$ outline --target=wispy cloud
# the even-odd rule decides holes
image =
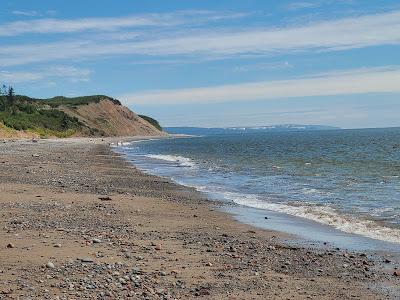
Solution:
[[[296,1],[298,2],[293,2],[286,5],[284,9],[293,10],[308,9],[318,7],[322,4],[318,1],[313,1],[315,2],[307,1]]]
[[[350,5],[355,4],[356,0],[314,0],[310,1],[294,1],[285,5],[283,9],[290,10],[296,10],[311,9],[333,4],[338,5]]]
[[[256,55],[269,55],[279,53],[288,53],[298,51],[333,51],[382,45],[400,45],[400,11],[394,11],[388,13],[369,15],[315,23],[309,25],[271,29],[248,29],[240,31],[231,29],[218,31],[214,29],[193,33],[183,33],[179,31],[178,35],[173,31],[168,33],[152,34],[143,33],[139,39],[126,41],[109,37],[103,39],[77,38],[72,41],[4,46],[0,48],[0,66],[19,65],[38,62],[68,59],[83,59],[114,55],[125,55],[166,56],[177,55],[189,57],[205,57],[219,59],[231,56]],[[160,24],[170,24],[170,18],[133,17],[135,18],[121,18],[104,20],[98,19],[79,22],[47,20],[45,25],[32,26],[31,32],[42,32],[74,31],[87,29],[106,30],[114,29],[126,26]],[[14,24],[11,31],[18,32],[27,32],[27,25],[23,24],[19,27]],[[6,26],[0,26],[0,35],[10,34],[10,29]],[[119,37],[122,32],[115,32]]]
[[[291,68],[293,67],[293,65],[286,61],[282,62],[263,63],[255,64],[238,66],[234,67],[233,70],[235,72],[241,73],[253,71],[268,70],[275,70]]]
[[[271,100],[285,98],[319,96],[343,95],[372,93],[400,93],[400,67],[388,67],[384,68],[361,69],[336,72],[289,80],[269,81],[208,87],[172,90],[163,90],[124,95],[119,96],[121,100],[128,104],[178,104],[201,103],[231,102],[261,100]]]
[[[26,82],[32,82],[45,80],[52,80],[57,78],[61,78],[72,82],[77,82],[88,81],[92,72],[91,70],[73,67],[71,66],[52,66],[47,68],[33,71],[14,71],[0,70],[0,82],[3,83],[12,84]]]
[[[184,24],[221,21],[222,20],[247,17],[249,13],[221,13],[210,11],[194,10],[192,11],[180,11],[172,13],[157,13],[119,17],[89,18],[71,19],[73,20],[63,19],[58,19],[50,18],[25,21],[19,21],[2,24],[0,24],[0,36],[13,36],[32,33],[46,34],[57,33],[68,33],[88,31],[111,31],[125,28],[146,27],[174,26]],[[25,14],[27,16],[31,12],[15,11],[21,15]]]
[[[31,17],[40,16],[40,13],[36,11],[32,10],[29,11],[15,10],[11,12],[13,13],[12,14],[20,16],[26,16]]]

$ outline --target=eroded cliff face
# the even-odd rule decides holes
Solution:
[[[71,116],[78,118],[83,123],[96,131],[98,135],[107,136],[154,136],[167,135],[167,134],[159,130],[126,107],[107,99],[103,99],[98,103],[91,103],[87,105],[81,105],[74,108],[64,106],[60,106],[59,109]]]

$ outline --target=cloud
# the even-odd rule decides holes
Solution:
[[[298,1],[290,3],[284,6],[284,9],[289,10],[299,10],[316,8],[328,5],[333,5],[331,4],[340,5],[350,5],[355,4],[355,0],[314,0],[312,1]]]
[[[38,70],[34,71],[12,71],[0,70],[0,82],[3,83],[12,84],[24,82],[33,82],[52,79],[59,78],[73,82],[77,82],[88,81],[92,71],[87,69],[76,68],[71,66],[52,66],[45,69]]]
[[[88,38],[48,43],[16,45],[10,46],[5,45],[0,48],[0,66],[19,65],[47,61],[67,59],[84,59],[114,55],[169,56],[204,57],[218,59],[229,57],[255,55],[269,55],[302,51],[334,51],[382,45],[400,45],[400,11],[393,11],[388,13],[369,15],[315,23],[302,26],[271,29],[248,29],[240,31],[231,29],[220,31],[214,29],[193,33],[194,32],[176,34],[174,30],[169,33],[151,34],[143,32],[141,37],[136,40],[122,41],[117,38],[92,39]],[[35,32],[46,31],[73,31],[87,29],[114,29],[123,26],[168,23],[168,18],[138,18],[124,18],[110,19],[106,22],[92,19],[80,22],[58,21],[48,21],[55,26],[36,26],[31,30]],[[14,32],[23,32],[27,29],[25,25],[13,28]],[[0,35],[10,33],[3,25],[0,29]],[[122,32],[116,32],[119,38]]]
[[[209,11],[193,10],[191,11],[181,11],[173,13],[158,13],[118,17],[88,18],[74,19],[70,20],[49,18],[43,19],[24,21],[19,21],[2,24],[0,24],[0,36],[15,36],[23,34],[27,34],[36,33],[40,34],[63,33],[70,33],[88,31],[112,31],[125,28],[142,27],[155,27],[174,26],[184,24],[221,21],[221,20],[241,18],[250,15],[246,13],[221,13]],[[33,12],[14,11],[19,14],[27,16]]]
[[[41,15],[36,11],[25,11],[19,10],[15,10],[11,12],[13,13],[12,14],[20,16],[26,16],[30,17],[39,16]]]
[[[275,70],[292,68],[294,66],[293,65],[286,61],[282,62],[262,63],[250,65],[238,66],[234,67],[233,70],[235,72],[241,73],[260,70]]]
[[[184,89],[151,91],[133,94],[122,95],[119,97],[125,104],[175,104],[208,103],[265,100],[274,100],[284,98],[319,96],[346,95],[372,93],[400,93],[400,67],[388,67],[384,68],[361,69],[315,75],[315,76],[286,80],[269,81],[208,87]]]
[[[321,3],[317,1],[312,2],[308,1],[303,1],[305,2],[295,2],[287,4],[285,7],[288,10],[299,10],[304,9],[315,8],[321,6]]]

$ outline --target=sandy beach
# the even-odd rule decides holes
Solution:
[[[286,236],[278,232],[262,230],[237,222],[229,215],[218,210],[218,204],[209,201],[197,192],[175,184],[166,179],[144,174],[111,150],[109,143],[116,142],[111,139],[72,139],[68,140],[13,141],[9,140],[0,143],[0,242],[0,299],[165,299],[399,299],[400,272],[396,263],[385,257],[372,257],[365,253],[356,253],[334,248],[315,249],[291,246],[285,242]]]

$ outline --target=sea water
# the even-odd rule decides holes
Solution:
[[[241,214],[246,214],[241,219],[250,220],[254,210],[282,214],[318,224],[345,233],[352,234],[400,246],[400,128],[383,129],[279,132],[242,133],[144,141],[127,144],[119,148],[137,167],[152,174],[169,177],[178,183],[196,188],[214,199],[237,205]]]

